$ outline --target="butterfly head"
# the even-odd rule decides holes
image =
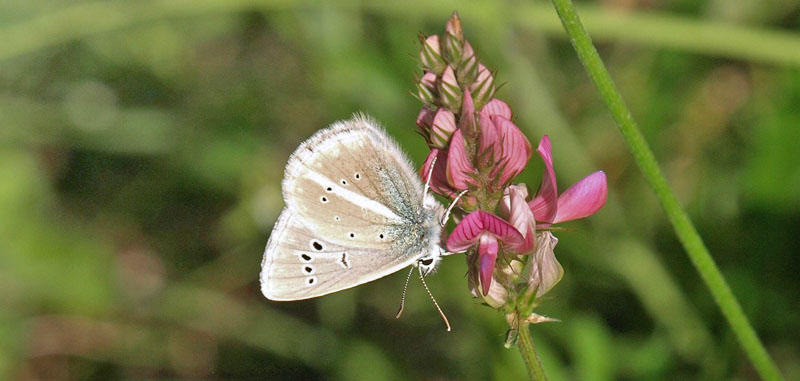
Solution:
[[[417,261],[416,265],[419,266],[424,275],[428,275],[434,273],[441,262],[442,258],[446,253],[442,246],[443,239],[442,235],[443,231],[440,221],[444,213],[444,208],[432,195],[428,194],[424,199],[422,212],[420,217],[423,230],[422,240],[425,244],[425,248],[422,254]]]

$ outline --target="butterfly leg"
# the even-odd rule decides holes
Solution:
[[[448,207],[445,213],[444,217],[440,223],[443,228],[447,223],[449,221],[449,217],[452,210],[458,202],[461,197],[465,195],[468,191],[469,190],[464,190],[458,194]]]

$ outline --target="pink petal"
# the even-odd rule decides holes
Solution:
[[[479,151],[479,157],[480,165],[485,168],[489,167],[493,167],[494,162],[500,155],[502,151],[502,147],[500,143],[501,137],[491,117],[485,114],[479,114],[480,128]]]
[[[435,193],[452,198],[455,198],[455,193],[447,181],[446,173],[447,159],[448,153],[446,150],[432,149],[420,170],[420,176],[423,182],[427,181],[428,172],[435,156],[437,158],[434,167],[434,171],[431,177],[430,187]]]
[[[475,118],[475,112],[473,100],[470,91],[466,90],[463,95],[462,104],[461,115],[458,128],[462,130],[464,135],[468,137],[474,137],[478,135],[477,126]]]
[[[546,134],[540,141],[537,151],[543,160],[545,168],[541,184],[536,196],[529,204],[537,220],[541,223],[552,223],[556,215],[558,206],[558,199],[556,178],[553,167],[553,162],[549,138]]]
[[[598,171],[589,175],[573,185],[559,196],[558,201],[558,208],[553,223],[557,223],[586,217],[595,213],[605,204],[607,197],[607,185],[606,176],[603,171]]]
[[[474,179],[470,176],[476,174],[476,171],[472,164],[470,159],[467,154],[465,144],[461,130],[457,130],[452,136],[447,161],[447,177],[448,181],[455,189],[462,190],[467,189],[469,184],[474,184]]]
[[[487,232],[492,234],[509,247],[510,250],[518,252],[520,248],[524,248],[525,240],[521,233],[516,230],[513,226],[504,220],[490,213],[481,210],[477,210],[469,214],[460,221],[449,237],[446,245],[448,249],[453,252],[460,252],[465,250],[474,245],[482,234]]]
[[[495,162],[498,167],[502,168],[499,179],[499,184],[505,184],[512,179],[521,173],[527,164],[532,154],[532,148],[530,143],[518,127],[509,120],[499,116],[491,117],[502,139],[502,144],[501,157],[495,158]]]
[[[490,116],[500,116],[506,119],[511,120],[513,115],[510,107],[504,102],[496,98],[495,97],[480,110],[480,113],[484,113]]]
[[[536,249],[528,269],[528,276],[529,287],[533,287],[537,290],[536,295],[541,296],[548,292],[552,287],[560,281],[563,276],[564,271],[554,254],[554,248],[559,240],[548,231],[544,231],[537,234],[537,242]]]
[[[535,233],[535,228],[536,224],[533,213],[525,200],[527,196],[527,189],[524,184],[519,185],[513,185],[506,188],[500,206],[501,212],[515,229],[520,232],[525,239],[525,243],[518,253],[525,254],[534,247]]]
[[[487,295],[491,286],[492,278],[498,252],[498,243],[496,238],[489,234],[485,234],[480,237],[479,250],[480,281],[483,295]]]

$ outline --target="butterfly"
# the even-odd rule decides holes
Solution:
[[[388,275],[410,266],[417,267],[424,284],[424,276],[434,272],[447,252],[441,247],[443,222],[450,213],[427,191],[427,187],[416,175],[410,162],[398,146],[374,120],[362,115],[357,115],[351,119],[337,122],[319,131],[302,143],[289,158],[282,184],[283,198],[286,204],[275,224],[264,253],[260,278],[262,293],[270,300],[285,301],[309,299],[360,285]]]

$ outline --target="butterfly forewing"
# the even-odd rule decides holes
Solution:
[[[422,207],[422,184],[404,155],[383,131],[361,116],[320,131],[299,146],[287,164],[283,188],[283,196],[287,205],[278,220],[266,248],[261,275],[262,291],[269,298],[275,300],[294,300],[315,297],[365,283],[397,271],[413,263],[427,245],[427,239],[418,239],[421,227],[418,220]]]

